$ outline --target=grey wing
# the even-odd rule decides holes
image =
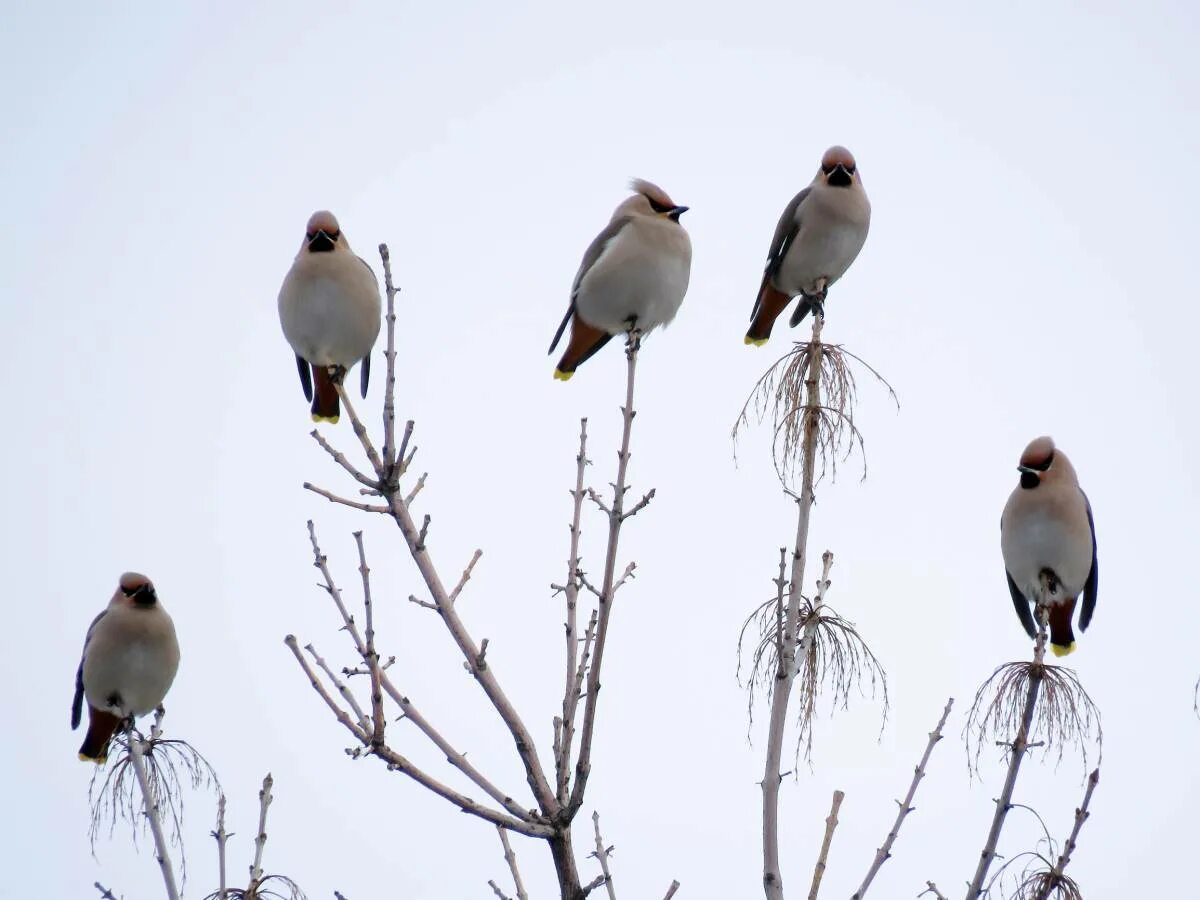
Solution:
[[[1011,596],[1019,619],[1030,638],[1037,638],[1037,628],[1031,610],[1029,601],[1023,595],[1010,574],[1006,571],[1006,577]]]
[[[582,279],[601,257],[610,243],[631,220],[628,215],[610,222],[589,245],[586,250],[572,285],[569,307],[552,340],[548,353],[552,353],[560,340],[574,312],[576,296]]]
[[[90,625],[86,636],[82,654],[76,676],[76,682],[72,708],[71,726],[73,731],[80,725],[84,696],[83,673],[84,660],[86,657],[87,647],[97,623],[101,620],[107,611],[106,609],[96,616]]]
[[[1084,495],[1088,521],[1093,547],[1093,551],[1090,571],[1083,590],[1083,602],[1079,622],[1081,630],[1086,630],[1093,616],[1098,592],[1098,557],[1094,523],[1092,509],[1085,493]]]
[[[365,356],[360,365],[360,390],[361,396],[365,399],[367,395],[370,373],[370,352]],[[372,268],[363,258],[355,256],[359,262],[370,272],[377,287],[378,287],[378,279]],[[306,399],[311,400],[311,396],[306,392]],[[302,374],[302,381],[304,377]]]
[[[772,275],[776,272],[791,243],[794,239],[800,228],[801,223],[796,214],[800,205],[811,191],[811,186],[803,189],[793,198],[785,208],[777,225],[768,254],[768,259],[766,268],[767,274]]]
[[[800,191],[786,206],[779,220],[771,242],[763,277],[751,315],[752,320],[757,314],[764,287],[767,281],[776,274],[791,244],[799,231],[801,223],[796,214],[800,205],[811,191],[811,185]]]

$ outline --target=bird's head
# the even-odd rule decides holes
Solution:
[[[157,602],[157,595],[153,584],[149,578],[137,572],[126,572],[120,577],[119,584],[120,593],[127,603],[134,606],[143,607],[153,607]]]
[[[662,218],[678,223],[680,216],[690,208],[675,204],[664,190],[651,182],[641,179],[634,179],[629,186],[635,192],[635,196],[628,199],[622,204],[618,211],[624,210],[624,214],[634,214]]]
[[[1032,489],[1044,483],[1051,483],[1064,479],[1075,482],[1076,478],[1073,467],[1062,451],[1058,449],[1050,436],[1041,436],[1030,442],[1021,455],[1018,466],[1021,488]]]
[[[330,212],[326,210],[321,210],[312,214],[306,226],[305,247],[309,252],[332,252],[339,243],[345,244],[336,217]]]
[[[826,150],[821,161],[821,170],[819,176],[828,185],[836,187],[851,187],[858,179],[858,172],[855,159],[849,150],[839,145],[835,145]]]

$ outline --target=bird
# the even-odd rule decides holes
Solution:
[[[312,421],[336,424],[340,416],[340,401],[335,385],[361,359],[361,395],[366,398],[370,369],[370,353],[379,333],[382,307],[377,279],[369,265],[353,253],[335,215],[322,209],[309,218],[301,247],[283,282],[277,300],[283,333],[294,351],[305,398],[311,402]]]
[[[79,752],[79,759],[103,764],[106,760],[111,736],[122,723],[159,708],[176,675],[180,654],[172,619],[159,602],[153,583],[143,574],[128,571],[121,576],[108,607],[95,618],[88,629],[76,678],[71,720],[72,730],[79,727],[85,697],[89,708],[89,726]]]
[[[678,219],[689,207],[678,205],[656,184],[636,178],[629,185],[635,193],[618,205],[608,224],[588,246],[572,285],[569,307],[551,342],[549,353],[553,353],[569,324],[572,328],[568,344],[553,373],[556,380],[569,381],[577,368],[606,344],[615,334],[636,330],[643,335],[673,320],[684,298],[690,279],[691,241]]]
[[[782,213],[770,245],[767,262],[745,338],[745,344],[760,346],[768,341],[775,320],[796,295],[801,296],[788,324],[795,328],[812,309],[824,317],[823,304],[828,288],[844,275],[863,247],[869,230],[871,208],[853,155],[841,145],[826,149],[814,180],[790,201]]]
[[[1082,593],[1082,606],[1079,618],[1079,629],[1086,630],[1094,614],[1098,589],[1098,564],[1094,521],[1090,502],[1080,487],[1073,464],[1048,435],[1030,441],[1019,459],[1020,482],[1009,498],[1001,517],[1001,546],[1010,594],[1020,620],[1030,637],[1036,637],[1037,627],[1030,608],[1046,590],[1051,648],[1055,656],[1064,656],[1076,649],[1072,621],[1077,600]]]

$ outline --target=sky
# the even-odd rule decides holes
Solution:
[[[1071,458],[1094,507],[1101,574],[1097,615],[1069,661],[1103,714],[1102,777],[1071,870],[1089,898],[1180,895],[1178,864],[1194,852],[1200,788],[1193,518],[1197,502],[1194,340],[1200,13],[1192,3],[1036,3],[611,3],[25,5],[6,10],[0,34],[7,223],[0,258],[8,437],[3,443],[10,624],[0,637],[12,732],[0,746],[0,782],[11,813],[0,853],[11,896],[87,897],[96,879],[130,900],[163,895],[153,855],[121,828],[88,847],[90,768],[78,762],[68,712],[82,636],[126,569],[150,574],[179,632],[183,661],[168,700],[167,735],[190,740],[216,768],[229,801],[230,873],[245,879],[263,774],[276,779],[265,868],[290,875],[313,897],[485,898],[507,876],[495,832],[374,761],[347,759],[348,737],[312,692],[282,641],[291,632],[341,667],[355,660],[312,566],[304,522],[313,518],[335,575],[357,602],[353,530],[362,529],[374,575],[380,642],[398,684],[474,763],[519,796],[525,785],[510,742],[433,615],[405,600],[423,586],[391,523],[328,504],[300,487],[306,479],[343,493],[355,489],[317,446],[276,310],[276,295],[312,210],[333,209],[353,247],[378,269],[377,244],[388,241],[400,287],[398,414],[414,419],[433,559],[451,582],[477,546],[485,552],[459,608],[546,755],[561,684],[563,606],[548,585],[563,578],[579,417],[589,417],[593,485],[613,479],[624,371],[614,344],[562,385],[546,352],[582,254],[637,176],[657,181],[682,205],[695,250],[690,288],[676,322],[647,340],[640,365],[631,483],[657,497],[623,532],[622,552],[639,574],[619,595],[607,652],[593,774],[575,837],[587,878],[591,811],[599,810],[619,897],[659,897],[678,878],[682,899],[761,895],[760,794],[765,707],[749,729],[735,646],[742,619],[771,594],[778,550],[794,534],[794,507],[775,482],[766,428],[747,432],[734,459],[729,430],[757,377],[802,334],[780,326],[764,350],[741,342],[777,215],[835,142],[853,149],[874,212],[861,257],[830,293],[825,337],[866,359],[894,385],[900,405],[864,376],[855,420],[866,438],[867,479],[853,460],[817,491],[810,550],[835,552],[828,601],[856,624],[887,671],[891,710],[884,728],[869,695],[834,715],[822,704],[812,760],[785,781],[780,804],[787,894],[805,895],[833,789],[846,791],[822,896],[850,895],[866,872],[947,697],[956,705],[906,825],[870,896],[914,897],[930,878],[957,897],[974,870],[1004,772],[999,748],[971,779],[961,735],[971,697],[996,666],[1030,653],[1002,575],[998,522],[1024,444],[1047,432]],[[1083,792],[1084,763],[1071,753],[1027,763],[1015,792],[1061,841]],[[214,796],[202,790],[186,795],[187,897],[215,889]],[[554,896],[553,870],[541,844],[513,839],[531,898]],[[439,755],[401,723],[391,729],[398,749],[460,787]],[[1040,826],[1017,810],[1000,841],[1006,856],[1034,847]],[[585,518],[585,565],[602,563],[603,520]],[[344,424],[323,432],[356,460],[353,436]],[[377,423],[383,383],[377,374],[363,413]]]

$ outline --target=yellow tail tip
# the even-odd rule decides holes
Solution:
[[[1059,657],[1060,658],[1068,655],[1075,651],[1076,647],[1076,644],[1073,640],[1070,644],[1063,646],[1055,644],[1051,644],[1051,650],[1055,657]]]
[[[334,425],[336,425],[339,421],[340,416],[323,416],[316,414],[312,414],[311,418],[314,423],[328,423]]]
[[[574,371],[566,372],[556,368],[553,376],[555,380],[566,381],[570,380],[574,373]]]
[[[107,756],[97,757],[92,757],[80,752],[78,755],[78,759],[83,762],[91,762],[101,766],[106,762]]]
[[[765,338],[757,339],[747,335],[744,339],[744,345],[761,346],[766,344],[769,339]]]

